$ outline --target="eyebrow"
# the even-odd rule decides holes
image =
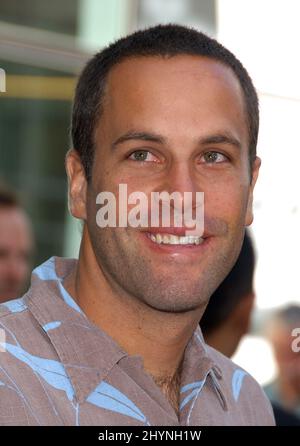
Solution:
[[[226,144],[234,146],[241,150],[242,146],[241,142],[236,138],[232,136],[225,134],[215,134],[217,135],[213,135],[200,139],[200,143],[203,144]]]
[[[131,141],[138,140],[153,142],[157,143],[162,144],[166,143],[166,138],[158,134],[154,133],[143,132],[129,131],[115,140],[112,144],[112,147],[115,148],[119,145],[127,141]],[[222,133],[221,132],[216,134],[206,136],[206,137],[201,138],[196,142],[201,145],[225,144],[237,147],[239,149],[243,148],[241,142],[236,138],[232,136],[227,134],[226,132]]]
[[[153,133],[141,132],[129,131],[123,135],[113,142],[112,147],[114,148],[118,145],[124,142],[132,140],[138,140],[154,142],[162,144],[165,143],[165,138],[160,135]]]

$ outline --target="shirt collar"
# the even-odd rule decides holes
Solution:
[[[222,384],[223,375],[220,367],[210,353],[210,349],[204,340],[202,332],[199,325],[198,325],[185,350],[184,367],[182,378],[181,389],[186,389],[188,388],[196,382],[205,384],[207,379],[210,379],[213,388],[223,409],[228,411],[228,406]]]

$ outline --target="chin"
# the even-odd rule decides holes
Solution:
[[[147,290],[140,298],[145,304],[156,311],[172,313],[185,313],[196,310],[203,307],[208,301],[207,293],[201,286],[193,287],[185,283],[185,287],[178,284],[170,286],[165,285],[164,287],[159,287],[157,286]]]
[[[146,302],[147,305],[152,309],[162,313],[181,314],[187,313],[199,309],[199,304],[197,305],[187,305],[186,303],[182,302],[166,302],[154,303]]]

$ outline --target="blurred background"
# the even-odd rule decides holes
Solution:
[[[269,344],[259,335],[261,322],[273,309],[288,303],[300,303],[299,279],[300,251],[300,139],[298,133],[300,122],[300,62],[299,53],[300,31],[299,23],[300,3],[296,0],[143,0],[0,0],[0,67],[6,71],[6,92],[0,93],[0,177],[17,191],[33,223],[37,249],[33,264],[37,265],[51,256],[77,256],[80,237],[80,224],[69,217],[67,202],[67,187],[64,165],[65,153],[70,146],[69,133],[70,109],[76,78],[86,61],[91,55],[113,40],[134,30],[159,23],[171,22],[190,25],[217,38],[239,58],[249,71],[260,96],[261,121],[258,153],[263,162],[255,196],[255,219],[251,232],[254,239],[257,257],[257,264],[255,277],[256,307],[253,318],[252,334],[244,338],[234,360],[249,371],[263,384],[271,380],[276,371]]]

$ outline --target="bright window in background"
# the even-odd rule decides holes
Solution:
[[[292,302],[300,303],[300,289],[299,285],[300,269],[300,142],[298,129],[300,124],[300,60],[299,53],[300,31],[299,23],[300,11],[300,2],[296,0],[279,1],[275,0],[217,0],[218,39],[234,53],[247,68],[259,93],[261,118],[258,153],[262,160],[261,174],[255,192],[255,218],[252,226],[258,259],[255,280],[258,310],[265,310]],[[262,383],[268,381],[274,372],[274,364],[268,347],[260,338],[248,337],[242,343],[234,359],[248,370]]]

